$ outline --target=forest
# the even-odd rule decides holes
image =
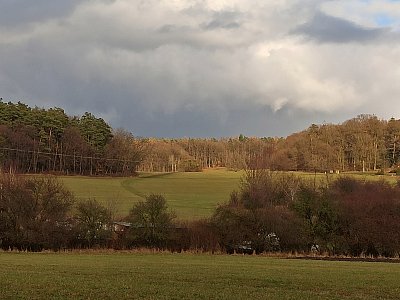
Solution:
[[[284,138],[253,138],[240,135],[236,138],[208,139],[156,139],[135,137],[122,129],[114,130],[102,119],[88,112],[80,117],[67,115],[61,108],[32,108],[22,103],[0,102],[0,245],[4,249],[33,250],[107,247],[117,249],[144,247],[173,250],[219,251],[248,253],[310,251],[335,255],[363,255],[400,257],[400,184],[393,185],[383,181],[363,181],[341,176],[332,181],[312,181],[306,180],[286,170],[321,172],[351,171],[398,172],[399,154],[400,121],[393,119],[386,121],[370,115],[362,115],[338,125],[312,125],[307,129]],[[222,166],[234,170],[245,169],[239,190],[232,192],[230,199],[218,206],[210,218],[196,220],[182,221],[169,208],[164,195],[151,194],[133,205],[128,215],[117,219],[112,214],[112,210],[93,199],[79,201],[53,176],[43,174],[72,174],[104,176],[131,176],[140,171],[187,172]],[[43,176],[20,176],[20,174],[39,173]]]
[[[32,108],[22,103],[0,102],[0,161],[3,169],[11,168],[22,173],[43,173],[117,176],[115,175],[135,175],[137,171],[154,172],[199,171],[205,168],[224,167],[233,170],[250,168],[251,162],[262,159],[265,167],[271,170],[291,171],[334,172],[352,171],[371,172],[397,171],[400,157],[400,119],[382,120],[373,115],[362,115],[339,124],[311,125],[308,129],[283,137],[247,137],[242,135],[226,138],[180,138],[176,139],[137,137],[123,129],[114,129],[102,119],[88,112],[81,116],[68,116],[62,108]]]
[[[317,125],[313,124],[306,130],[284,137],[263,137],[263,138],[239,136],[234,138],[208,139],[155,139],[149,140],[151,150],[139,167],[141,171],[181,171],[214,167],[226,167],[233,170],[244,169],[251,167],[251,162],[262,159],[265,166],[270,170],[320,172],[370,171],[379,172],[386,170],[396,171],[400,156],[400,121],[393,118],[389,120],[381,120],[373,115],[360,115],[341,124],[327,124]]]
[[[45,109],[36,107],[32,108],[22,103],[0,102],[0,158],[3,169],[12,169],[20,173],[44,173],[67,174],[96,175],[128,175],[135,174],[138,165],[141,161],[144,153],[145,142],[134,138],[131,133],[121,130],[113,130],[102,118],[98,118],[87,112],[81,117],[69,116],[60,108]]]

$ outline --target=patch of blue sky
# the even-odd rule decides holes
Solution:
[[[373,27],[390,28],[393,30],[400,26],[400,19],[398,16],[398,12],[396,13],[399,9],[400,0],[342,0],[338,2],[329,2],[335,7],[334,3],[336,3],[340,6],[342,6],[341,15],[342,18],[350,20],[357,23],[361,22],[360,25],[368,27],[373,26]],[[388,10],[393,5],[393,11]]]
[[[376,24],[377,25],[381,27],[391,27],[391,26],[396,24],[398,20],[396,20],[396,18],[390,16],[385,14],[381,14],[374,16],[374,20]]]

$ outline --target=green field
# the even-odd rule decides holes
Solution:
[[[133,204],[147,195],[153,193],[161,194],[165,196],[168,202],[169,207],[176,211],[178,218],[183,219],[189,219],[210,216],[217,205],[229,200],[229,196],[231,192],[239,187],[241,172],[231,172],[223,170],[208,171],[193,173],[168,173],[142,174],[138,177],[132,178],[107,178],[85,177],[60,177],[64,183],[75,195],[79,199],[95,198],[102,203],[115,209],[117,216],[126,216]]]
[[[400,292],[400,264],[357,262],[339,262],[284,259],[250,256],[236,256],[197,254],[163,254],[115,253],[103,254],[94,252],[89,254],[67,253],[4,253],[0,254],[0,299],[398,299]]]
[[[236,172],[223,170],[210,170],[202,172],[186,173],[142,173],[139,177],[117,178],[85,177],[73,176],[65,177],[60,177],[65,184],[75,195],[80,200],[90,198],[94,198],[113,209],[117,217],[121,217],[126,216],[134,203],[144,198],[148,194],[155,193],[164,195],[168,201],[169,207],[176,211],[178,218],[183,219],[190,219],[210,216],[218,204],[228,201],[230,193],[239,187],[239,181],[244,172]],[[333,180],[338,175],[331,175],[307,173],[296,173],[301,177],[320,182],[322,180]],[[349,174],[358,178],[372,180],[379,180],[383,177],[370,174]],[[397,177],[385,176],[386,179],[394,183]]]

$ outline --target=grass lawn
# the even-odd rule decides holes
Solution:
[[[107,254],[97,253],[84,254],[74,253],[4,253],[0,254],[0,299],[398,299],[400,292],[400,264],[382,263],[317,261],[284,259],[250,256],[238,256],[195,254],[169,254],[111,253]]]
[[[113,207],[116,211],[117,216],[126,216],[133,204],[147,195],[153,193],[161,194],[165,196],[168,202],[170,208],[176,211],[178,218],[183,219],[189,219],[210,216],[217,205],[229,200],[229,196],[231,192],[239,187],[240,176],[244,173],[238,172],[231,172],[223,170],[208,171],[193,173],[168,173],[140,174],[140,176],[135,178],[106,178],[70,176],[60,177],[66,186],[75,194],[78,199],[94,198],[106,205]]]

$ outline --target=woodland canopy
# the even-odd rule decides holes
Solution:
[[[261,160],[264,167],[271,170],[312,171],[330,172],[335,171],[367,171],[382,172],[386,170],[396,171],[400,161],[400,119],[381,120],[373,115],[360,115],[341,124],[332,124],[312,125],[307,129],[284,138],[272,137],[263,138],[239,136],[228,138],[189,138],[169,139],[139,138],[130,133],[120,129],[115,130],[102,119],[88,112],[81,116],[69,116],[60,108],[32,108],[22,103],[0,102],[0,162],[3,169],[12,168],[22,173],[40,173],[44,172],[64,174],[103,175],[133,175],[138,171],[153,172],[200,171],[205,168],[224,167],[234,170],[252,168],[252,162]]]

